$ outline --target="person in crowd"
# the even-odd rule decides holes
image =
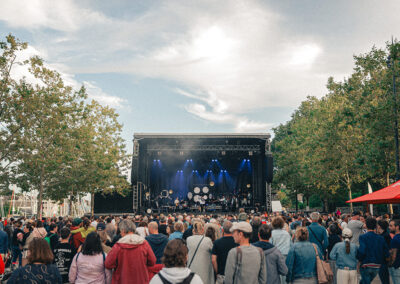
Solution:
[[[103,250],[107,255],[111,250],[111,240],[109,236],[106,232],[106,224],[102,222],[99,222],[97,225],[96,230],[100,238]]]
[[[164,255],[162,258],[162,263],[164,264],[164,268],[156,275],[151,279],[150,284],[162,284],[167,283],[176,284],[180,283],[195,284],[203,284],[203,282],[200,277],[200,276],[191,271],[187,266],[188,253],[188,249],[182,239],[174,239],[169,242],[165,248]]]
[[[106,259],[105,264],[106,268],[114,270],[112,277],[112,283],[115,284],[141,283],[145,284],[149,283],[148,267],[155,265],[156,258],[149,243],[142,237],[136,234],[135,233],[136,228],[133,222],[128,219],[124,219],[119,223],[119,227],[121,238],[112,248]]]
[[[182,239],[183,235],[183,233],[184,227],[182,222],[178,221],[173,225],[174,231],[171,235],[170,233],[168,240],[170,240],[178,238]]]
[[[147,237],[149,234],[148,226],[146,221],[141,221],[136,229],[136,233],[140,235],[143,238]]]
[[[390,234],[391,232],[394,236],[390,244],[390,259],[389,264],[390,262],[391,266],[389,269],[390,275],[392,279],[393,284],[400,284],[400,220],[392,220],[389,225],[390,229]]]
[[[337,272],[336,277],[337,283],[342,284],[357,284],[357,260],[356,256],[358,248],[357,244],[351,243],[352,231],[348,228],[343,228],[342,234],[343,242],[336,243],[332,249],[329,255],[330,259],[336,261]]]
[[[21,245],[22,247],[22,266],[25,266],[28,262],[28,257],[27,259],[29,245],[33,238],[32,234],[31,234],[34,228],[33,225],[34,224],[30,222],[26,222],[26,223],[23,230],[24,233]]]
[[[32,231],[32,237],[35,238],[45,238],[47,236],[47,232],[42,221],[42,220],[37,219],[39,220],[36,220],[34,228]]]
[[[343,230],[347,227],[349,219],[349,215],[345,214],[343,214],[340,219],[338,223],[338,227],[339,226],[341,230]]]
[[[294,215],[293,217],[293,221],[290,225],[290,230],[295,231],[297,227],[297,226],[301,226],[302,224],[302,217],[299,213],[299,215]]]
[[[82,227],[81,227],[77,229],[71,230],[72,235],[73,234],[80,233],[83,240],[85,240],[88,235],[96,230],[96,228],[90,225],[91,223],[89,219],[85,219],[84,221],[83,219]]]
[[[239,210],[238,221],[247,221],[248,216],[246,212],[245,214],[245,210],[244,208],[240,208]]]
[[[97,284],[107,284],[111,283],[111,271],[105,268],[105,263],[106,255],[103,251],[99,235],[95,232],[91,232],[86,236],[85,241],[82,246],[81,251],[76,254],[73,258],[69,273],[69,280],[71,283],[80,284],[88,283]]]
[[[354,211],[351,219],[348,223],[347,226],[347,228],[351,229],[352,233],[353,233],[352,242],[358,245],[359,245],[359,238],[361,234],[363,234],[364,223],[360,221],[360,217],[361,213],[358,211]]]
[[[314,212],[310,214],[310,215],[312,223],[308,226],[309,236],[309,241],[317,245],[324,256],[325,256],[326,250],[329,244],[328,237],[326,229],[322,226],[318,224],[318,222],[320,218],[320,216],[318,212]]]
[[[256,217],[253,217],[251,225],[252,227],[252,237],[250,239],[250,243],[254,243],[259,241],[258,232],[260,227],[262,223],[261,218],[258,216],[254,216]]]
[[[317,251],[319,256],[322,260],[322,254],[319,246],[314,244],[309,241],[309,230],[305,227],[299,227],[296,229],[295,236],[296,241],[291,247],[288,253],[286,260],[286,264],[288,268],[288,273],[285,280],[289,283],[298,284],[313,284],[317,283],[316,256]]]
[[[57,245],[59,241],[59,237],[57,233],[58,228],[57,224],[53,223],[52,222],[49,226],[49,232],[45,238],[45,239],[49,244],[51,249],[54,250],[54,249]]]
[[[20,248],[20,244],[23,239],[24,232],[21,228],[23,223],[19,220],[14,223],[14,230],[12,236],[12,262],[14,270],[17,266],[17,259],[18,261],[18,265],[21,266],[22,264],[22,253]]]
[[[257,284],[266,283],[267,279],[265,259],[264,253],[260,248],[250,245],[250,238],[252,234],[252,228],[250,224],[246,222],[238,222],[233,224],[230,230],[233,234],[234,241],[240,246],[231,249],[228,254],[225,270],[225,283],[228,284],[240,283],[253,284]]]
[[[68,242],[71,236],[70,231],[67,227],[60,228],[61,241],[55,245],[53,250],[54,256],[54,262],[58,269],[62,278],[63,283],[69,283],[69,279],[68,275],[73,258],[76,253],[75,247]]]
[[[216,234],[215,228],[211,226],[208,226],[206,227],[205,236],[211,239],[212,243],[214,243],[216,239],[217,239]]]
[[[213,243],[212,254],[212,262],[215,273],[217,275],[216,284],[223,284],[225,276],[225,269],[226,261],[229,251],[233,248],[237,246],[234,240],[230,231],[232,224],[230,221],[225,221],[223,224],[223,237],[217,240]]]
[[[4,260],[6,255],[7,255],[9,244],[8,236],[4,229],[0,229],[0,255],[3,260]]]
[[[252,244],[253,245],[260,248],[264,251],[266,267],[267,275],[267,284],[274,284],[281,282],[280,274],[284,276],[288,273],[288,269],[285,262],[285,259],[277,247],[276,247],[269,242],[272,232],[272,227],[266,224],[262,224],[259,228],[258,234],[259,238],[259,241]]]
[[[388,247],[383,237],[375,233],[377,222],[373,217],[368,217],[366,220],[367,233],[359,236],[359,247],[357,253],[357,258],[361,263],[360,271],[361,277],[361,284],[370,284],[378,273],[381,266],[389,256],[389,252]],[[350,228],[351,221],[350,220],[348,227]],[[354,231],[353,234],[354,237]]]
[[[191,223],[189,227],[184,231],[182,239],[185,240],[189,237],[193,235],[193,224],[198,221],[200,221],[196,218],[192,218],[191,221]]]
[[[213,244],[210,238],[204,236],[204,224],[201,222],[195,222],[193,225],[193,236],[187,237],[187,246],[189,250],[188,261],[188,267],[194,272],[198,274],[204,283],[214,283],[214,272],[211,259],[211,252]]]
[[[327,249],[328,251],[328,255],[329,255],[335,244],[340,242],[342,241],[340,236],[339,233],[339,229],[336,223],[331,223],[328,228],[328,235],[329,233],[328,241],[328,245]]]
[[[167,230],[167,222],[166,217],[162,216],[161,218],[160,216],[160,223],[158,229],[159,229],[159,233],[162,234],[163,234],[168,237]]]
[[[289,227],[281,216],[276,216],[278,217],[273,218],[271,223],[273,230],[272,230],[270,242],[280,251],[286,262],[286,258],[290,248],[292,244],[292,240],[290,235],[288,232]],[[282,284],[286,283],[286,276],[282,275],[279,277],[281,278],[281,282]],[[285,230],[285,225],[287,226]]]
[[[377,233],[383,237],[388,247],[390,248],[391,241],[392,239],[390,235],[389,229],[389,222],[384,219],[380,219],[377,223]],[[389,274],[388,263],[385,261],[381,266],[379,270],[379,277],[382,283],[383,284],[390,284],[390,278]]]
[[[78,233],[73,234],[72,238],[73,244],[77,250],[83,243],[85,241],[80,232],[76,232]],[[76,218],[72,221],[72,225],[70,228],[71,231],[75,231],[79,229],[81,227],[82,223],[82,219],[80,218]]]
[[[109,218],[106,218],[106,226],[105,231],[109,237],[111,241],[113,239],[116,234],[116,228],[114,224],[112,223],[113,219],[111,217],[107,217]]]
[[[34,238],[29,245],[28,264],[15,270],[10,277],[7,282],[7,284],[33,284],[31,283],[43,284],[47,283],[62,284],[62,278],[57,267],[53,264],[52,264],[54,256],[47,241],[42,238]]]
[[[161,259],[163,255],[164,251],[165,248],[168,242],[168,238],[163,234],[160,234],[158,230],[158,224],[155,222],[150,222],[148,226],[149,231],[149,235],[145,238],[146,240],[150,245],[156,258],[156,264],[161,264]]]

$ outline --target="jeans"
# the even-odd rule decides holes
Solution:
[[[390,284],[389,273],[388,266],[386,264],[382,264],[379,270],[379,277],[382,283],[383,284]]]
[[[22,254],[20,249],[19,246],[14,246],[13,244],[12,249],[12,262],[16,262],[17,258],[18,258],[19,265],[21,266],[22,262]]]
[[[390,275],[391,275],[393,284],[400,284],[400,268],[395,269],[397,268],[390,267],[389,269]]]
[[[364,267],[366,268],[361,267],[360,269],[361,279],[360,284],[370,284],[379,272],[379,268]]]

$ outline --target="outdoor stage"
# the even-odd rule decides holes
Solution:
[[[145,212],[171,212],[175,210],[193,212],[198,212],[200,207],[207,212],[222,211],[234,211],[238,207],[254,208],[254,210],[269,209],[271,200],[270,187],[272,180],[272,156],[270,150],[270,134],[154,134],[136,133],[134,137],[131,176],[132,190],[129,195],[123,197],[117,194],[109,195],[96,194],[95,199],[95,213]]]

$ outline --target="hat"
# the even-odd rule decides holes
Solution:
[[[237,223],[233,223],[232,228],[231,226],[230,232],[234,232],[236,230],[242,231],[243,232],[250,233],[252,232],[252,228],[250,224],[246,222],[235,222]]]
[[[347,228],[343,229],[342,233],[342,237],[346,239],[347,237],[348,239],[352,238],[353,233],[352,233],[351,229]]]
[[[96,229],[98,231],[104,231],[106,227],[107,226],[103,223],[98,223]]]
[[[82,219],[80,218],[75,218],[72,223],[73,226],[77,226],[82,223]]]

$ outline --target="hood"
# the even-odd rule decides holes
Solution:
[[[166,268],[164,267],[160,272],[164,278],[170,282],[175,283],[179,283],[183,281],[191,272],[192,271],[188,268],[184,267],[180,267]]]
[[[135,248],[142,245],[145,240],[144,238],[136,234],[128,234],[123,237],[116,243],[120,245],[121,249],[122,248],[130,249]]]
[[[277,247],[272,247],[272,248],[264,250],[264,254],[267,255],[274,253],[277,249]]]
[[[253,245],[260,248],[265,252],[265,251],[270,249],[275,248],[271,243],[262,241],[259,241],[253,244]]]
[[[160,245],[165,242],[169,240],[168,239],[165,235],[161,234],[151,234],[145,238],[148,242],[153,244],[156,245]]]

